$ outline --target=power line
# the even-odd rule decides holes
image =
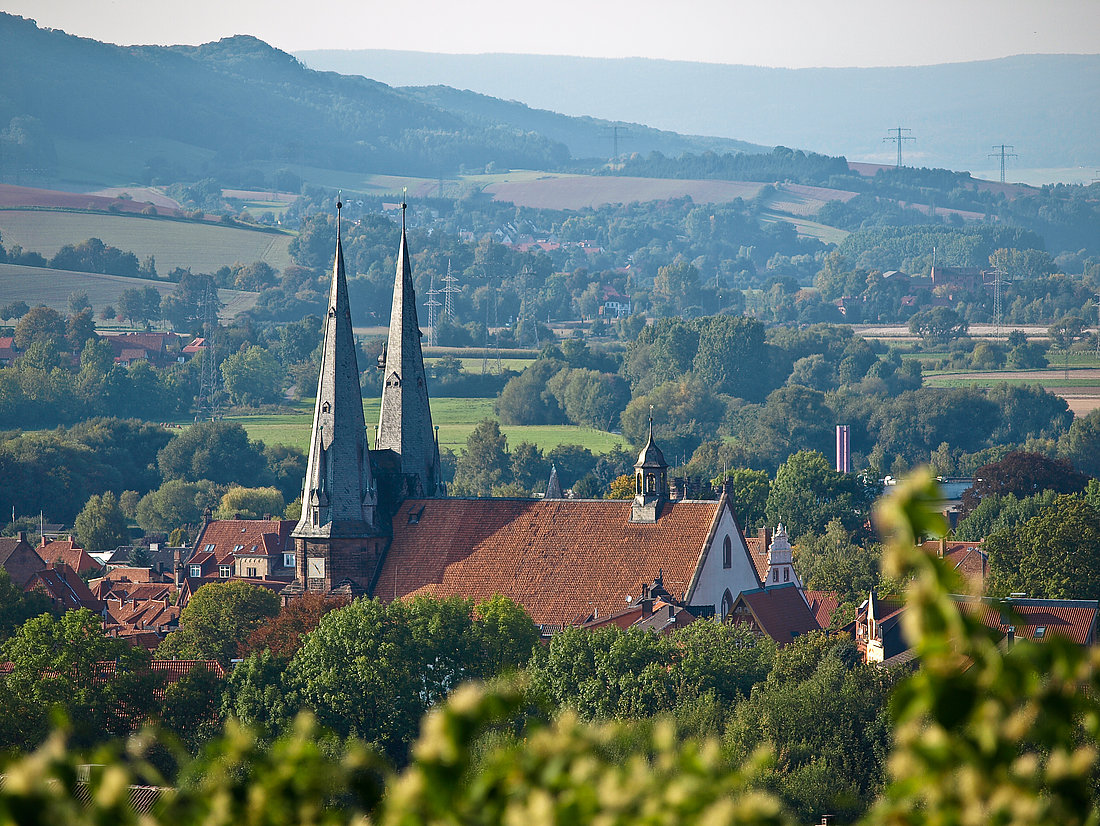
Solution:
[[[1000,158],[1000,183],[1006,183],[1006,158],[1018,158],[1017,154],[1013,152],[1014,146],[1001,144],[992,146],[994,151],[987,156],[990,158]]]
[[[891,134],[883,138],[883,142],[892,142],[897,144],[897,155],[896,168],[902,168],[902,146],[905,141],[916,141],[915,137],[908,135],[903,135],[903,133],[908,133],[912,131],[910,128],[904,128],[899,126],[888,130]]]
[[[605,128],[604,135],[611,138],[613,147],[612,155],[610,160],[613,162],[619,159],[619,143],[620,139],[625,141],[630,140],[629,130],[626,126],[613,125]],[[623,136],[620,138],[620,132]]]
[[[437,314],[437,308],[444,306],[435,298],[443,291],[435,289],[434,284],[434,270],[431,274],[429,289],[427,293],[428,300],[424,303],[428,311],[429,345],[433,347],[437,345],[437,334],[436,330],[438,321]]]

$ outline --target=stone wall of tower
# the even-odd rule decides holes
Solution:
[[[349,595],[358,596],[368,593],[388,543],[385,537],[335,538],[312,539],[299,537],[295,539],[297,579],[307,593],[329,593],[350,581]],[[317,571],[317,560],[323,560],[323,570]]]

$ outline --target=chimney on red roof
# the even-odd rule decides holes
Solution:
[[[942,558],[945,556],[947,548],[947,541],[946,536],[940,538],[939,543],[939,557]]]
[[[27,542],[27,534],[25,530],[20,530],[17,534],[18,541],[23,542]]]
[[[765,553],[770,546],[772,541],[772,530],[766,526],[759,529],[758,536],[761,541],[762,541]]]

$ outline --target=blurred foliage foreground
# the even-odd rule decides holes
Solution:
[[[680,739],[671,722],[584,724],[568,712],[551,720],[526,706],[524,687],[516,681],[461,688],[426,718],[409,767],[395,774],[361,743],[326,740],[312,718],[301,715],[292,732],[272,742],[230,721],[222,738],[184,766],[172,788],[164,788],[150,814],[134,812],[135,786],[163,786],[150,755],[171,747],[163,736],[147,732],[132,737],[122,748],[88,755],[71,754],[62,728],[40,749],[5,766],[0,791],[0,824],[149,826],[321,824],[793,824],[778,800],[760,788],[772,756],[761,750],[736,767],[723,757],[717,742]],[[1043,644],[1019,643],[1006,651],[988,630],[959,610],[948,594],[961,588],[941,560],[914,550],[916,536],[941,534],[944,527],[928,506],[938,497],[930,476],[911,479],[879,509],[878,524],[888,543],[893,575],[909,578],[906,633],[915,640],[921,666],[894,694],[895,742],[889,759],[890,781],[864,822],[899,824],[1100,824],[1097,803],[1100,650],[1077,648],[1054,638]]]

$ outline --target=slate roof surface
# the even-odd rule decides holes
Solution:
[[[781,645],[787,644],[797,637],[811,631],[820,630],[820,626],[803,597],[801,591],[794,583],[742,592],[737,601],[747,605],[759,629]]]
[[[500,593],[523,605],[537,624],[579,624],[593,615],[606,616],[623,609],[626,596],[639,597],[642,584],[662,573],[665,586],[675,599],[683,602],[713,523],[719,514],[718,503],[683,501],[666,504],[654,524],[630,523],[632,500],[417,499],[404,501],[393,519],[393,539],[372,593],[385,600],[422,594],[444,597],[460,595],[479,601]]]

